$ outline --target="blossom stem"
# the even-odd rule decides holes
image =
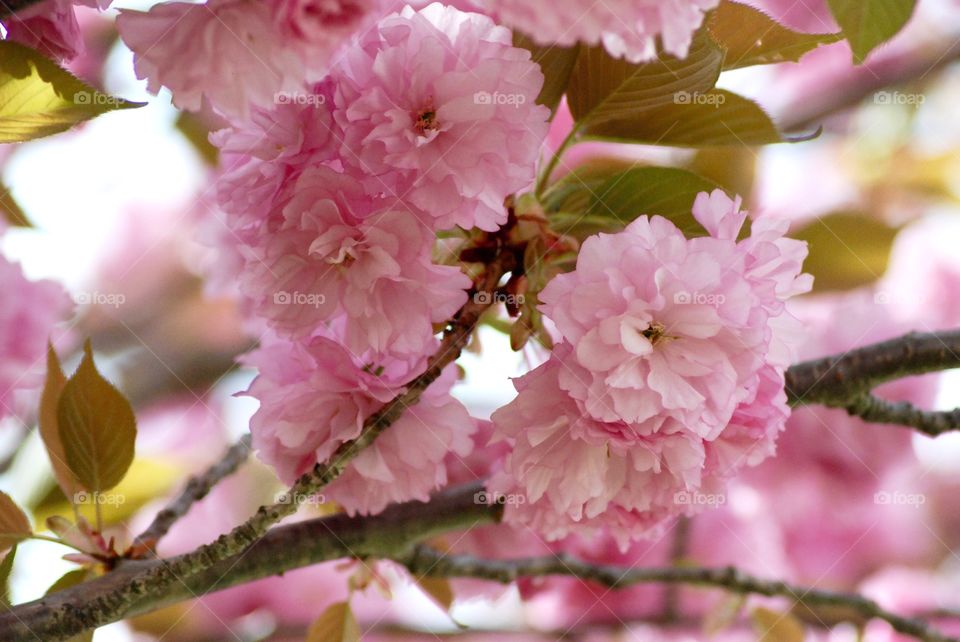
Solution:
[[[577,125],[574,125],[573,129],[570,131],[554,154],[546,167],[539,177],[536,187],[535,193],[538,198],[542,197],[544,192],[551,177],[555,171],[566,150],[576,142],[576,138],[579,132]]]

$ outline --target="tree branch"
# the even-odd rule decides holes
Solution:
[[[960,639],[946,636],[936,631],[923,621],[904,617],[885,610],[875,602],[862,596],[791,585],[781,581],[762,580],[745,574],[733,567],[719,568],[674,567],[658,568],[631,568],[588,564],[563,554],[551,557],[499,560],[486,560],[464,555],[446,555],[424,546],[417,546],[409,556],[396,559],[414,574],[444,577],[466,577],[511,583],[522,577],[567,576],[595,582],[614,589],[622,588],[641,583],[685,584],[720,588],[736,593],[788,598],[806,606],[845,607],[869,619],[875,618],[886,621],[897,631],[926,642],[960,642]]]
[[[920,411],[909,404],[887,402],[874,397],[870,392],[877,386],[896,379],[946,370],[960,367],[960,330],[929,333],[911,333],[898,338],[852,350],[840,355],[804,362],[791,367],[786,374],[786,388],[790,405],[795,406],[817,403],[846,410],[852,414],[874,422],[907,425],[933,436],[952,430],[960,429],[960,410],[945,412]]]
[[[909,402],[892,402],[867,394],[855,399],[844,408],[852,415],[859,417],[869,422],[893,424],[909,427],[932,437],[960,429],[960,408],[948,411],[927,411],[919,409]]]
[[[343,514],[275,527],[245,551],[168,586],[162,595],[140,590],[125,611],[123,617],[131,617],[212,592],[326,561],[345,558],[391,557],[407,555],[416,543],[449,532],[498,522],[503,508],[474,501],[474,496],[483,486],[479,482],[438,493],[429,503],[415,501],[392,506],[377,516],[351,518]],[[126,562],[106,575],[0,613],[0,639],[7,641],[65,640],[97,614],[91,612],[92,605],[109,596],[126,592],[155,569],[178,565],[189,554],[165,560],[141,560]]]
[[[247,434],[228,450],[220,460],[201,475],[190,478],[181,494],[166,507],[158,513],[147,529],[136,538],[135,546],[145,548],[152,556],[156,556],[155,546],[168,532],[173,525],[188,512],[195,502],[202,500],[216,484],[232,474],[248,459],[251,447],[251,436]]]

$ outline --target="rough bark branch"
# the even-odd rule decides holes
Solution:
[[[377,516],[351,518],[343,514],[276,527],[243,552],[172,584],[160,595],[140,590],[125,610],[125,617],[130,617],[202,595],[325,561],[347,558],[375,558],[407,555],[416,543],[449,532],[498,522],[503,508],[475,502],[474,497],[482,486],[478,483],[447,490],[436,495],[429,503],[411,502],[392,506]],[[78,624],[99,616],[90,612],[90,606],[109,596],[128,593],[140,578],[157,569],[176,565],[191,554],[163,560],[142,560],[127,562],[108,574],[35,601],[19,605],[0,614],[0,639],[9,642],[51,642],[70,638]]]
[[[891,403],[871,395],[873,389],[884,383],[905,377],[960,368],[960,330],[929,333],[911,333],[901,337],[851,350],[843,354],[805,362],[791,367],[786,374],[786,390],[792,406],[818,404],[845,409],[851,414],[876,423],[888,423],[911,427],[932,436],[960,428],[960,410],[937,412],[920,410],[908,403]]]
[[[808,607],[844,607],[868,619],[880,619],[889,623],[896,631],[926,642],[960,642],[960,639],[943,635],[921,620],[901,616],[884,609],[875,602],[859,595],[828,591],[793,585],[778,580],[764,580],[750,576],[733,567],[715,568],[681,567],[649,568],[633,568],[589,564],[563,554],[551,557],[499,560],[487,560],[464,555],[447,555],[424,546],[417,546],[410,555],[396,559],[417,575],[484,579],[509,584],[520,578],[552,576],[568,576],[590,581],[615,589],[642,583],[682,584],[720,588],[731,592],[786,598]]]

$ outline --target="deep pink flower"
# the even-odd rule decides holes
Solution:
[[[435,4],[415,13],[410,7],[381,21],[376,29],[359,38],[358,45],[349,49],[331,74],[337,86],[335,119],[344,132],[341,161],[367,177],[368,190],[407,200],[436,219],[435,228],[465,227],[493,230],[506,221],[503,199],[533,182],[535,162],[547,131],[548,110],[535,102],[543,82],[542,72],[526,50],[512,47],[510,31],[495,26],[491,19]]]

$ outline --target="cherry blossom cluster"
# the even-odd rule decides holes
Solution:
[[[438,243],[438,235],[469,238],[471,229],[495,233],[509,221],[504,199],[532,187],[551,112],[536,102],[545,78],[528,50],[512,46],[515,28],[545,43],[602,45],[612,54],[636,62],[656,55],[655,42],[682,57],[712,1],[565,3],[548,11],[526,1],[474,0],[399,9],[384,1],[210,0],[204,4],[162,3],[147,12],[123,11],[118,25],[152,91],[166,85],[181,108],[210,106],[232,124],[213,136],[224,166],[216,188],[223,218],[211,232],[220,251],[213,279],[220,288],[235,287],[261,345],[244,360],[260,372],[248,393],[262,404],[250,424],[259,455],[288,483],[359,435],[365,419],[403,391],[438,347],[437,331],[461,308],[472,286],[452,243]],[[785,226],[760,218],[747,238],[736,240],[747,215],[721,191],[698,198],[693,213],[710,235],[689,240],[667,219],[640,217],[621,234],[596,236],[584,242],[575,272],[555,278],[540,295],[541,310],[553,323],[560,338],[547,363],[517,381],[518,398],[493,416],[497,435],[509,448],[490,491],[526,497],[507,516],[555,539],[575,530],[607,527],[622,541],[655,532],[668,518],[702,506],[698,495],[718,492],[738,468],[767,458],[789,413],[782,386],[794,330],[784,302],[810,285],[800,274],[804,245],[783,238]],[[469,455],[476,424],[449,394],[455,372],[450,370],[329,488],[329,496],[352,512],[377,512],[393,501],[422,498],[447,480],[445,457]]]
[[[356,41],[325,77],[267,108],[253,108],[249,120],[217,133],[213,139],[223,152],[225,171],[219,181],[219,201],[226,218],[216,227],[221,256],[217,269],[222,283],[236,283],[258,333],[265,332],[260,348],[246,358],[261,373],[248,392],[262,403],[251,425],[259,455],[289,482],[359,434],[364,419],[402,392],[405,384],[422,372],[439,343],[435,334],[466,302],[472,282],[455,261],[438,250],[437,233],[455,227],[493,230],[506,221],[505,197],[531,185],[539,149],[546,135],[549,110],[535,103],[544,78],[527,51],[512,47],[510,33],[483,16],[434,5],[418,12],[410,9],[386,17]],[[377,512],[393,501],[422,498],[447,480],[443,460],[448,452],[467,454],[474,426],[464,407],[448,395],[455,370],[450,370],[329,488],[329,495],[349,511]],[[517,97],[509,104],[478,99],[487,93]]]
[[[526,497],[507,509],[507,521],[527,524],[554,539],[573,531],[606,527],[623,543],[643,532],[654,533],[671,517],[706,507],[708,496],[722,493],[723,482],[743,466],[755,464],[772,454],[776,437],[789,415],[784,389],[784,372],[794,356],[790,348],[796,323],[786,308],[786,299],[810,289],[812,278],[800,273],[806,245],[783,237],[787,223],[764,218],[754,221],[748,238],[737,240],[747,214],[720,190],[697,197],[692,213],[710,236],[688,239],[673,223],[660,217],[640,217],[619,233],[592,237],[583,244],[574,272],[556,277],[541,294],[544,312],[555,324],[562,339],[546,363],[515,382],[519,396],[492,417],[499,434],[515,446],[502,472],[490,483],[495,492]]]

